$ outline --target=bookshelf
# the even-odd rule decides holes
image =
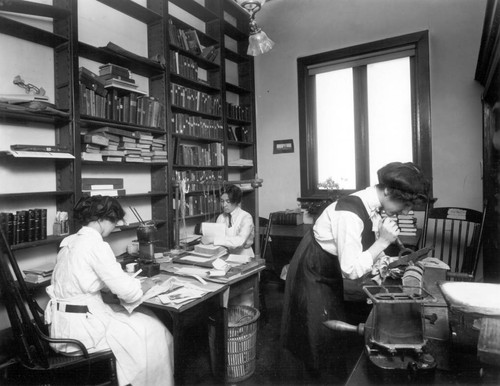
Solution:
[[[249,15],[231,0],[206,0],[203,4],[194,0],[153,0],[143,1],[121,0],[53,0],[53,6],[24,1],[1,2],[0,7],[0,38],[5,35],[45,47],[53,52],[53,66],[35,80],[41,83],[53,78],[50,88],[51,99],[60,113],[56,115],[36,113],[32,111],[0,109],[0,130],[14,126],[16,130],[29,123],[29,128],[40,126],[44,132],[51,131],[53,138],[51,145],[67,146],[75,159],[39,160],[38,165],[8,156],[0,157],[0,162],[14,171],[18,168],[48,171],[55,185],[41,188],[0,191],[0,201],[5,211],[33,201],[49,207],[47,223],[49,229],[47,241],[31,241],[15,248],[26,249],[60,241],[60,237],[50,236],[55,211],[71,211],[73,206],[82,196],[82,179],[95,177],[124,179],[125,195],[119,197],[127,213],[128,226],[120,228],[124,238],[132,239],[137,225],[128,207],[136,207],[144,220],[151,219],[157,224],[162,246],[173,247],[176,216],[174,202],[177,180],[185,178],[190,187],[186,200],[190,206],[186,219],[196,221],[218,213],[218,189],[212,188],[215,183],[253,179],[257,173],[256,152],[253,58],[246,55]],[[141,136],[162,144],[166,152],[165,159],[147,160],[130,157],[124,144],[131,138],[146,148],[149,142],[141,144]],[[105,84],[104,90],[83,79],[82,67],[101,77],[100,69],[104,68],[129,84],[122,87]],[[149,119],[132,118],[132,111],[141,97],[148,106],[155,106]],[[128,23],[137,29],[137,40],[143,39],[144,45],[119,39],[123,25]],[[36,23],[19,21],[8,13],[47,18],[49,28],[37,28]],[[243,208],[255,214],[255,192],[250,188],[244,191]],[[93,143],[91,137],[102,133],[106,127],[110,144]],[[184,41],[173,37],[179,31],[184,31]],[[70,216],[70,230],[74,233],[76,226]],[[104,20],[122,20],[104,25]],[[209,189],[204,181],[213,181]]]

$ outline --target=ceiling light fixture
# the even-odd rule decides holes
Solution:
[[[250,17],[249,26],[250,27],[249,44],[247,54],[253,56],[257,56],[265,53],[271,50],[275,44],[260,27],[259,27],[255,21],[255,14],[259,11],[266,0],[235,0],[240,6],[250,13]]]

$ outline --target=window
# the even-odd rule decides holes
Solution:
[[[339,190],[341,194],[359,190],[378,182],[376,173],[379,168],[392,161],[412,161],[421,166],[427,177],[432,180],[431,169],[429,77],[428,54],[428,35],[426,31],[314,55],[298,59],[300,143],[301,165],[301,196],[325,198],[329,190]]]

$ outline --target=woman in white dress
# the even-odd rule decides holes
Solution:
[[[118,201],[111,197],[94,196],[81,199],[74,209],[74,216],[84,225],[78,232],[65,238],[61,243],[51,283],[47,289],[50,299],[45,312],[45,318],[50,327],[50,335],[55,338],[71,338],[80,340],[90,352],[112,349],[116,359],[119,385],[174,385],[173,370],[173,337],[167,328],[148,310],[140,307],[130,314],[119,304],[105,304],[102,298],[100,290],[107,288],[124,303],[131,303],[140,299],[146,291],[155,284],[150,278],[141,282],[138,278],[133,278],[123,271],[108,243],[103,241],[124,217],[125,213]],[[58,344],[53,347],[57,351],[72,355],[81,355],[80,351],[74,345]]]

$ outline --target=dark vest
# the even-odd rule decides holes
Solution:
[[[375,241],[375,235],[372,230],[373,224],[367,211],[362,201],[358,196],[353,196],[351,195],[340,198],[337,203],[335,210],[338,211],[349,211],[355,214],[363,221],[364,227],[361,237],[362,241],[363,251],[366,251]]]

